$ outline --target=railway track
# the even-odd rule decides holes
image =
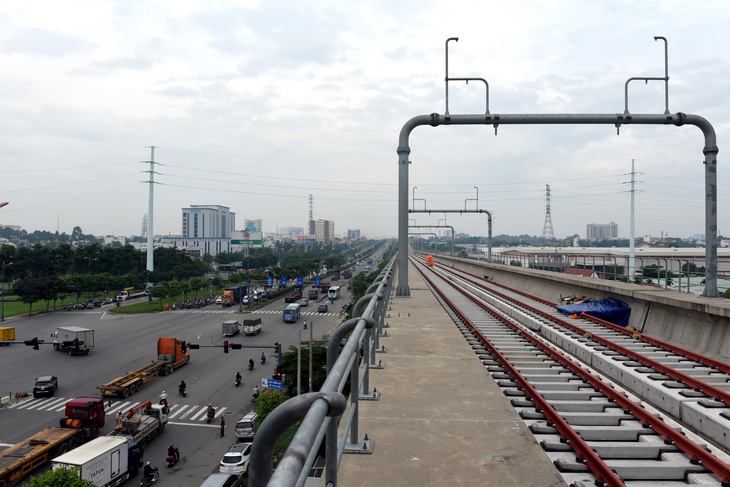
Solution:
[[[569,484],[581,487],[590,485],[673,486],[694,484],[730,487],[730,458],[727,454],[730,428],[730,367],[705,358],[592,318],[567,319],[556,310],[553,304],[495,284],[468,273],[439,265],[431,267],[412,259],[417,269],[432,288],[474,349],[481,360]]]

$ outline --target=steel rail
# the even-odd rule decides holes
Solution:
[[[458,287],[452,282],[446,282],[451,286],[479,306],[520,334],[593,387],[595,391],[604,394],[612,401],[624,408],[625,414],[631,414],[641,421],[643,426],[656,432],[664,438],[665,444],[675,445],[690,457],[690,463],[703,465],[722,480],[723,487],[730,486],[730,467],[714,455],[692,441],[680,432],[671,427],[659,418],[624,396],[615,389],[576,364],[561,353],[537,338],[530,334],[525,334],[520,326],[493,310],[479,298],[467,291]],[[419,272],[469,327],[478,333],[480,341],[489,340],[475,328],[469,319],[454,307],[453,303],[446,297],[420,269],[416,267]],[[530,385],[531,390],[541,398],[540,402],[546,404],[539,411],[551,420],[553,415],[546,414],[546,410],[555,411]],[[512,372],[522,377],[515,368],[510,366],[509,373],[516,379]],[[583,462],[590,466],[587,458],[582,459],[578,456],[576,461]],[[490,344],[484,343],[491,351],[496,349]],[[554,427],[562,434],[555,421]],[[497,351],[501,359],[506,359]],[[576,450],[576,453],[583,454],[584,452]],[[564,421],[556,412],[555,415]],[[572,430],[566,421],[566,426]],[[498,359],[503,366],[502,360]],[[597,486],[599,480],[597,475]],[[594,473],[597,471],[591,468]]]
[[[623,327],[584,313],[583,318],[610,328],[633,338],[664,349],[672,352],[684,357],[704,364],[710,367],[730,374],[730,364],[725,363],[702,355],[687,349],[673,345],[667,342],[647,336],[640,332]],[[436,264],[446,269],[451,268],[478,279],[483,279],[491,284],[529,298],[551,307],[556,307],[557,304],[548,300],[541,298],[496,282],[489,279],[485,279],[475,274],[450,266],[446,266],[437,262]]]
[[[627,348],[601,336],[593,334],[582,328],[552,315],[497,291],[466,277],[459,277],[472,284],[493,294],[518,305],[546,319],[582,335],[587,339],[591,340],[629,357],[670,377],[678,382],[703,393],[717,401],[722,402],[730,406],[730,394],[704,382]]]

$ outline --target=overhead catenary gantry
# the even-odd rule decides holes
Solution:
[[[626,125],[673,125],[679,127],[690,125],[700,129],[704,137],[705,199],[705,263],[706,267],[704,297],[719,297],[717,286],[717,147],[715,130],[708,120],[700,116],[679,112],[671,114],[668,108],[668,49],[665,37],[655,37],[655,40],[663,40],[665,44],[665,77],[631,78],[625,84],[625,108],[623,113],[603,114],[489,114],[489,91],[487,81],[480,78],[448,78],[448,44],[450,40],[458,41],[458,37],[446,40],[446,113],[415,116],[406,122],[400,131],[397,151],[399,168],[398,213],[399,258],[397,297],[411,296],[408,284],[408,202],[410,153],[409,136],[416,127],[427,125],[434,127],[452,125],[493,125],[496,136],[499,125],[567,125],[572,124],[613,125],[619,133],[620,127]],[[487,87],[486,113],[480,114],[448,114],[448,81],[466,81],[470,80],[484,81]],[[628,106],[628,83],[634,80],[661,80],[665,82],[665,112],[661,114],[630,114]],[[431,212],[443,212],[443,210],[431,210]]]

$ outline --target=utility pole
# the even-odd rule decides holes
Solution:
[[[146,146],[151,149],[151,160],[142,162],[150,163],[149,170],[144,172],[149,172],[149,195],[147,227],[147,270],[151,272],[154,270],[154,242],[153,219],[154,183],[154,173],[155,175],[154,167],[155,163],[154,158],[154,154],[155,146]]]
[[[633,282],[635,277],[635,180],[634,159],[632,159],[630,191],[631,195],[630,200],[630,229],[628,278],[629,282]]]

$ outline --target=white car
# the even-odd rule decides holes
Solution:
[[[218,296],[215,301],[216,304],[222,304],[222,297],[220,296]]]
[[[233,474],[241,475],[247,472],[252,443],[249,442],[245,443],[234,443],[225,454],[220,463],[219,472]]]

